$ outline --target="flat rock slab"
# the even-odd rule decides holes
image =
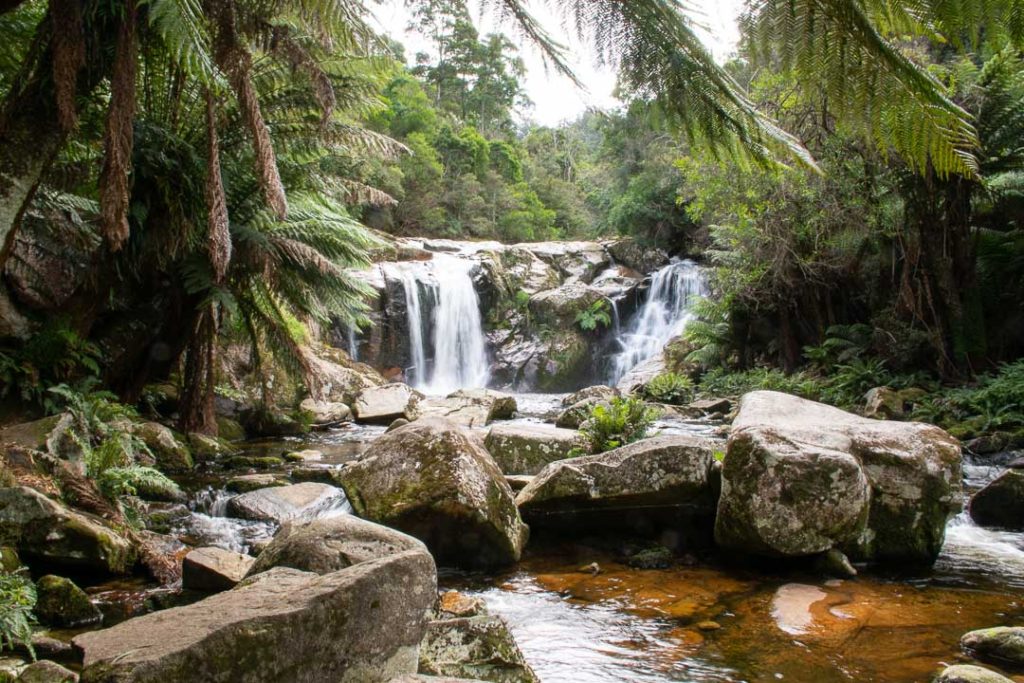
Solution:
[[[710,540],[719,487],[718,467],[714,455],[717,446],[710,440],[687,435],[667,435],[646,439],[605,453],[558,461],[545,467],[517,496],[517,504],[525,519],[535,528],[547,527],[572,532],[603,530],[651,534],[670,528],[677,534],[685,534],[688,540]]]
[[[206,683],[279,683],[286,680],[307,683],[382,683],[417,670],[417,648],[425,632],[425,614],[436,597],[436,572],[431,557],[424,552],[410,551],[322,576],[281,567],[259,575],[232,589],[184,607],[172,608],[131,619],[112,628],[79,635],[72,641],[83,657],[82,683],[167,683],[173,681],[202,681]]]
[[[239,493],[246,493],[266,488],[284,486],[288,485],[288,481],[279,475],[268,473],[257,473],[236,476],[231,478],[226,482],[225,486],[228,491]]]
[[[357,421],[367,423],[388,424],[398,418],[413,420],[420,416],[419,405],[424,396],[405,384],[394,383],[381,386],[364,389],[358,396],[353,406],[353,411]]]
[[[344,492],[340,489],[326,484],[311,482],[261,489],[242,494],[229,500],[228,505],[228,513],[232,516],[255,521],[269,521],[278,523],[298,519],[310,520],[322,516],[344,512],[348,507]]]
[[[512,475],[535,475],[551,462],[569,458],[572,450],[581,445],[579,434],[574,430],[538,425],[514,424],[503,424],[492,427],[486,438],[484,445],[504,473]]]
[[[215,547],[206,547],[193,550],[184,557],[182,569],[182,588],[203,591],[221,591],[231,589],[244,578],[255,561],[254,557]]]

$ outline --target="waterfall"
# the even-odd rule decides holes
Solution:
[[[355,325],[347,326],[347,337],[349,356],[354,361],[358,361],[358,346]]]
[[[693,316],[691,310],[696,299],[705,294],[705,282],[700,267],[691,260],[675,261],[656,272],[653,276],[646,301],[623,330],[615,336],[619,351],[612,357],[610,382],[613,386],[630,370],[641,363],[657,356],[671,339],[681,334]]]
[[[474,388],[485,387],[489,379],[489,374],[479,301],[470,274],[473,263],[467,260],[438,254],[433,260],[434,274],[437,282],[436,301],[433,318],[433,346],[435,357],[432,376],[425,390],[429,392],[446,394],[461,388]]]
[[[397,271],[405,297],[410,353],[409,384],[429,394],[446,394],[461,388],[478,388],[487,386],[489,378],[487,355],[479,302],[471,277],[472,261],[443,254],[438,254],[428,263],[403,264]],[[428,364],[428,352],[426,341],[429,337],[433,362]]]

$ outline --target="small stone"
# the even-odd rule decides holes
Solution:
[[[321,451],[313,449],[306,449],[299,451],[293,451],[285,453],[284,459],[289,462],[311,462],[323,460],[323,454]]]
[[[592,562],[591,564],[580,567],[578,571],[582,573],[588,573],[593,575],[597,575],[601,573],[601,569],[600,565],[596,562]]]
[[[699,622],[695,626],[701,631],[708,632],[718,630],[722,628],[721,624],[715,621],[711,620],[707,620]]]
[[[391,422],[391,423],[386,430],[386,432],[390,432],[400,428],[411,423],[409,420],[400,417]]]
[[[469,617],[482,615],[487,613],[486,604],[482,598],[474,596],[467,596],[455,590],[450,590],[441,595],[439,601],[439,610],[452,616],[457,617]]]
[[[994,671],[982,667],[971,665],[954,665],[947,668],[935,679],[934,683],[1014,683],[1010,679]]]
[[[832,548],[818,556],[815,561],[815,566],[816,570],[827,575],[845,578],[857,576],[858,572],[849,560],[846,555],[836,548]]]
[[[86,593],[69,579],[53,575],[47,575],[38,580],[36,587],[37,601],[34,610],[35,614],[40,621],[53,627],[70,628],[95,624],[102,620],[102,613],[91,601]]]
[[[1024,627],[996,627],[972,631],[965,634],[960,641],[961,647],[979,659],[996,663],[1008,664],[1018,667],[1024,667]]]

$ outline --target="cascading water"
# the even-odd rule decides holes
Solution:
[[[402,283],[405,299],[410,351],[409,384],[429,394],[446,394],[461,388],[484,388],[490,379],[479,299],[475,291],[470,273],[473,265],[472,261],[438,253],[429,263],[403,264],[396,274]],[[433,363],[429,363],[426,341],[430,338]]]
[[[615,338],[620,350],[612,357],[610,382],[613,386],[630,370],[660,353],[669,341],[683,332],[688,322],[693,318],[692,307],[697,298],[705,295],[706,289],[704,277],[700,267],[692,261],[680,260],[672,263],[656,272],[653,277],[646,301],[633,317],[631,321]]]

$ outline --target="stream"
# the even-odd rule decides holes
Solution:
[[[854,681],[916,682],[928,680],[942,664],[959,660],[959,636],[971,629],[1024,620],[1024,534],[980,529],[964,513],[949,522],[945,547],[935,567],[929,573],[903,576],[870,572],[848,581],[763,568],[754,560],[732,566],[713,554],[684,557],[670,569],[641,570],[622,565],[606,542],[531,542],[521,562],[506,572],[488,574],[441,571],[440,585],[483,597],[491,611],[506,618],[528,662],[545,683],[708,681],[721,682],[793,681],[823,683]],[[273,525],[226,518],[226,501],[232,496],[212,481],[195,483],[189,513],[175,532],[191,541],[245,552],[272,537]],[[253,442],[250,450],[256,454],[315,447],[325,455],[318,467],[338,467],[359,455],[383,428],[349,425],[301,438]],[[562,395],[518,394],[519,412],[515,422],[544,422],[557,412]],[[713,437],[720,425],[701,420],[666,419],[657,424],[662,433],[687,432]],[[996,475],[1000,469],[967,463],[964,468],[967,492],[972,492]],[[346,510],[335,508],[322,514],[344,514]]]

